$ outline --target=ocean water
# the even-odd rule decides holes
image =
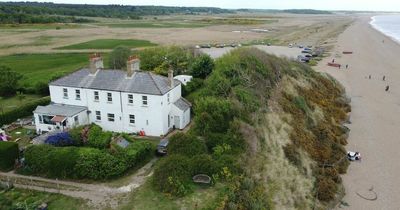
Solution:
[[[374,28],[388,36],[392,38],[396,41],[400,43],[400,15],[385,15],[383,16],[376,16],[372,17],[372,19],[370,23]]]

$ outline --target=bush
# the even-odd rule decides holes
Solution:
[[[124,148],[117,147],[116,158],[117,156],[120,160],[125,162],[128,168],[131,168],[136,166],[147,159],[148,158],[153,154],[154,149],[151,143],[147,142],[140,141],[133,141],[128,147]]]
[[[215,65],[213,60],[210,56],[206,54],[202,54],[193,61],[190,67],[190,71],[193,77],[205,79],[213,70]]]
[[[6,124],[13,122],[18,119],[24,117],[32,115],[32,113],[36,108],[37,106],[42,105],[46,105],[50,103],[50,97],[46,97],[30,102],[26,103],[23,105],[10,111],[0,114],[0,126]]]
[[[35,91],[36,94],[44,96],[48,96],[50,93],[48,84],[45,82],[37,82],[34,87]]]
[[[117,158],[103,151],[97,149],[91,148],[82,148],[79,152],[79,156],[76,164],[74,168],[75,173],[78,178],[86,178],[93,179],[97,180],[102,179],[102,180],[107,179],[121,175],[127,168],[126,163],[122,162]]]
[[[114,69],[126,69],[126,63],[128,59],[128,58],[131,54],[131,50],[128,48],[123,46],[119,46],[115,48],[114,48],[112,52],[110,53],[109,58],[109,66]]]
[[[51,168],[50,162],[49,164],[50,159],[49,155],[54,148],[53,146],[47,144],[43,144],[41,145],[33,145],[27,148],[24,153],[25,161],[26,164],[32,171],[33,172],[37,174],[47,174],[50,166]]]
[[[322,201],[329,201],[335,198],[336,193],[337,189],[337,185],[336,184],[332,179],[323,177],[324,178],[319,178],[317,181],[318,199]]]
[[[13,142],[4,142],[0,141],[0,170],[2,171],[6,171],[11,170],[14,166],[16,158],[18,160],[19,152],[18,144]]]
[[[182,133],[178,133],[174,135],[169,139],[168,152],[170,154],[177,154],[191,157],[197,155],[204,154],[208,151],[207,150],[205,143],[197,137],[189,134]]]
[[[70,146],[74,144],[74,142],[68,132],[62,132],[48,137],[45,141],[46,144],[50,144],[50,145],[63,147],[64,146]]]
[[[190,167],[190,163],[187,157],[180,155],[169,155],[169,156],[161,160],[155,168],[153,177],[152,182],[154,187],[158,190],[165,193],[169,193],[175,196],[183,196],[187,194],[191,191],[191,178],[189,169]]]
[[[49,160],[48,161],[47,172],[46,172],[49,177],[57,178],[61,178],[74,177],[75,173],[74,168],[77,162],[78,158],[78,153],[79,149],[75,147],[66,147],[62,148],[53,148],[48,155]]]
[[[201,79],[197,78],[193,78],[192,80],[185,85],[182,86],[182,96],[184,97],[188,95],[198,89],[202,87],[204,83],[205,82]]]
[[[205,174],[211,177],[215,174],[218,173],[218,166],[216,162],[212,159],[210,155],[202,154],[204,155],[197,155],[191,158],[190,161],[191,176],[193,176],[199,174]]]
[[[88,146],[95,148],[102,149],[108,148],[111,140],[112,134],[111,132],[103,132],[101,127],[97,125],[93,124],[90,129],[88,135]]]

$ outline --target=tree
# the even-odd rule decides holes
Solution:
[[[0,96],[11,96],[15,94],[18,87],[18,82],[22,77],[22,75],[17,72],[13,71],[8,67],[4,66],[0,66]]]
[[[126,67],[126,63],[128,59],[131,54],[131,50],[127,47],[121,46],[117,46],[119,47],[114,48],[112,52],[110,53],[109,66],[114,69],[125,69]]]
[[[215,65],[213,60],[209,55],[203,54],[196,58],[190,67],[190,71],[193,77],[205,79],[213,70]]]

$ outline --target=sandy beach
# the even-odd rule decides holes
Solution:
[[[385,209],[389,210],[400,209],[400,158],[400,49],[400,45],[369,26],[370,17],[361,17],[356,21],[343,33],[339,37],[333,54],[320,63],[317,69],[330,74],[340,81],[346,88],[347,94],[351,97],[352,103],[351,124],[348,125],[351,130],[346,149],[361,152],[363,161],[352,163],[343,179],[346,190],[346,195],[343,200],[350,206],[340,208],[361,210],[365,209]],[[334,58],[337,63],[343,64],[341,69],[329,67],[325,64]],[[343,50],[355,52],[351,55],[342,55]],[[390,85],[390,90],[385,93],[385,86]],[[343,68],[347,64],[349,65],[349,69]],[[386,76],[386,81],[383,81],[383,76]]]

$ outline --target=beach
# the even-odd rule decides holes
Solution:
[[[360,17],[339,36],[331,57],[326,58],[315,68],[320,71],[329,73],[345,86],[347,94],[351,99],[352,110],[351,115],[351,122],[348,126],[351,130],[346,148],[351,151],[359,151],[362,156],[362,161],[352,162],[346,174],[342,176],[346,194],[343,200],[348,206],[342,205],[340,209],[384,209],[392,210],[400,208],[400,162],[400,135],[400,45],[376,30],[369,23],[371,17]],[[327,62],[333,61],[342,64],[341,69],[326,66]],[[353,54],[345,55],[341,51],[353,51]],[[390,87],[389,92],[385,91],[386,85]],[[347,64],[349,65],[349,69],[343,68]],[[387,78],[383,82],[383,76]]]

